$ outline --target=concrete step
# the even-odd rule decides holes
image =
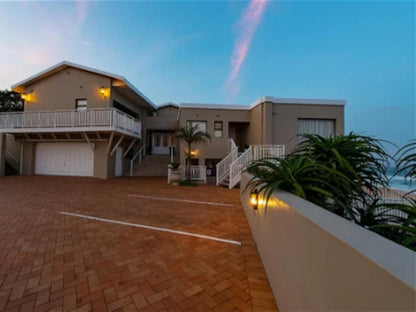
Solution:
[[[157,169],[153,168],[148,169],[144,168],[140,168],[142,169],[137,169],[133,171],[133,176],[148,177],[152,177],[150,176],[157,177],[167,177],[167,168],[161,168]]]

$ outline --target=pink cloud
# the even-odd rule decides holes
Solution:
[[[244,62],[251,45],[257,27],[261,21],[266,6],[267,0],[252,0],[242,13],[238,22],[237,21],[236,27],[238,34],[234,44],[234,47],[231,60],[231,68],[229,77],[228,77],[226,85],[232,95],[236,95],[239,90],[239,86],[237,82],[240,70]]]

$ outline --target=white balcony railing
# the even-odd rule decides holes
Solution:
[[[58,131],[71,131],[70,128],[74,130],[87,131],[90,129],[95,131],[100,130],[118,130],[139,137],[141,136],[141,122],[125,113],[113,108],[106,109],[93,109],[80,111],[76,110],[43,111],[29,112],[22,112],[0,113],[0,132],[10,132],[12,133],[30,131],[43,130],[49,132]]]
[[[202,181],[206,183],[207,181],[206,170],[206,166],[195,165],[191,165],[190,168],[190,180],[193,181]],[[181,172],[181,179],[184,180],[186,179],[186,173],[187,167],[185,166],[180,166]]]

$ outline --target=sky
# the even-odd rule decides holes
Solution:
[[[415,51],[415,1],[260,1],[196,1],[53,1],[45,2],[23,1],[0,2],[0,88],[3,89],[63,60],[123,75],[157,105],[168,102],[183,103],[250,104],[260,97],[339,99],[345,99],[345,130],[379,137],[400,145],[416,136]]]

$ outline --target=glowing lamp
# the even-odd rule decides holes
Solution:
[[[196,154],[196,151],[191,151],[190,155],[193,156],[197,155]]]
[[[253,209],[257,210],[259,201],[258,198],[258,193],[257,189],[255,189],[251,191],[250,196],[250,203],[253,208]]]
[[[22,100],[26,100],[28,96],[26,93],[21,93],[21,98]]]
[[[99,92],[102,97],[105,98],[107,94],[107,92],[106,88],[102,87],[100,87]]]

